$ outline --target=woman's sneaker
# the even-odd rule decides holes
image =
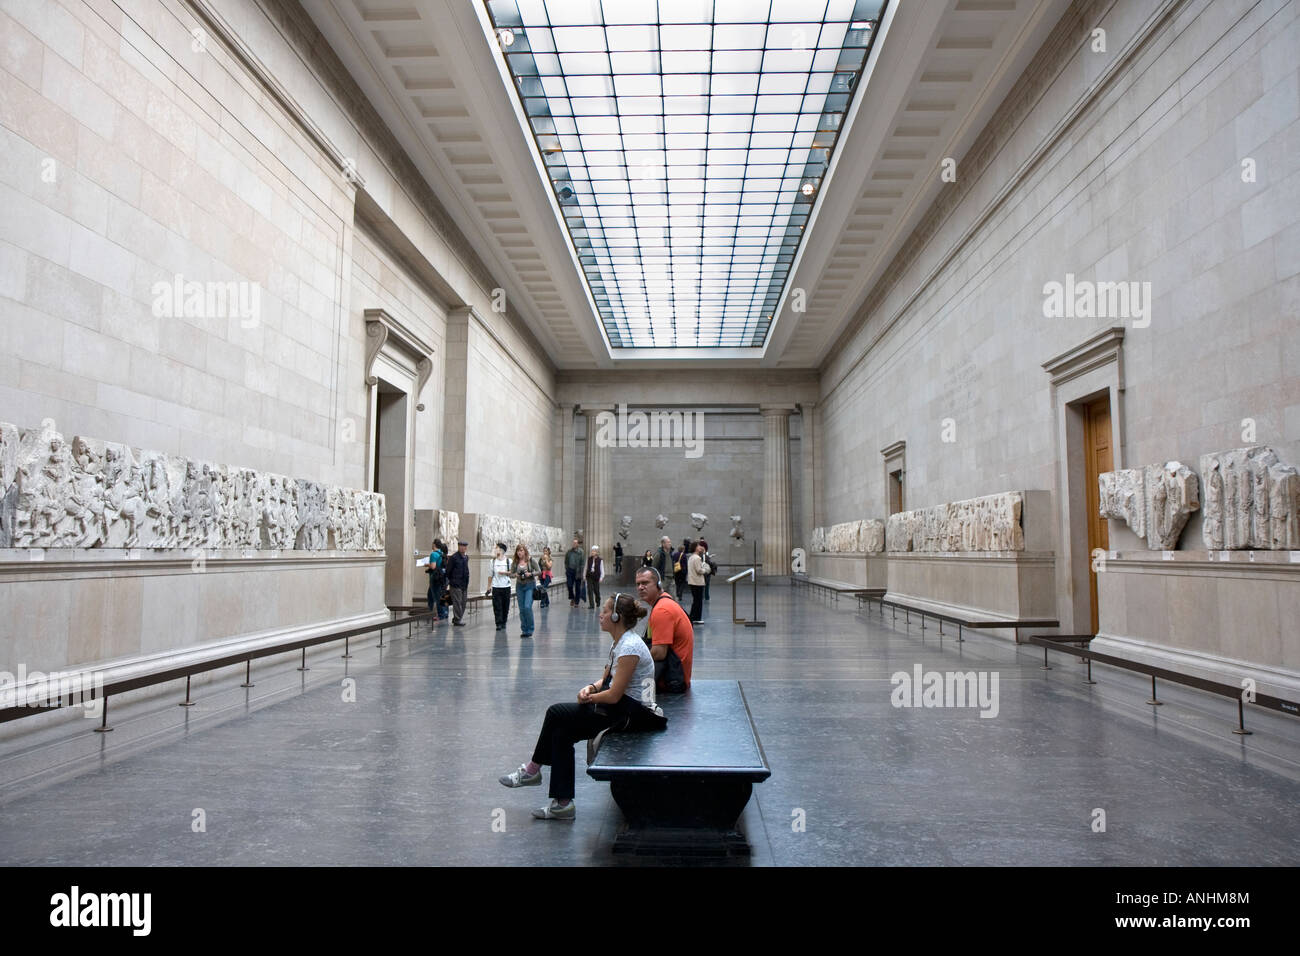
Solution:
[[[529,775],[526,771],[526,765],[522,765],[515,772],[500,777],[499,782],[504,786],[511,788],[530,786],[539,786],[542,782],[542,774],[540,770],[535,774]]]
[[[532,811],[532,816],[537,819],[574,821],[576,815],[576,805],[571,799],[566,806],[560,806],[553,797],[548,805]]]

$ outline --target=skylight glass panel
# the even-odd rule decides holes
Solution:
[[[497,38],[610,343],[615,348],[762,347],[857,86],[886,0],[485,0]]]

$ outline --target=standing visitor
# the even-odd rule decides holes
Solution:
[[[674,581],[674,561],[672,544],[670,538],[666,535],[661,537],[659,550],[655,554],[654,566],[659,575],[659,579],[663,584],[663,590],[669,591],[669,582]]]
[[[654,563],[654,558],[651,549],[647,549],[644,554],[642,559],[641,566],[643,568],[653,567]]]
[[[505,629],[508,618],[511,592],[510,561],[507,557],[507,550],[504,543],[498,542],[494,549],[492,564],[491,591],[496,628],[499,631]]]
[[[692,603],[690,613],[690,621],[694,624],[701,623],[704,601],[704,588],[709,569],[704,557],[707,547],[706,541],[701,540],[696,545],[694,553],[688,555],[687,583],[692,593]]]
[[[516,548],[510,572],[511,577],[515,579],[515,591],[519,609],[522,638],[531,638],[534,630],[533,599],[538,577],[540,572],[538,562],[531,558],[527,547],[521,542]]]
[[[544,547],[538,563],[540,572],[538,588],[540,599],[540,607],[549,609],[549,589],[553,576],[553,560],[551,551],[549,547]]]
[[[426,568],[429,584],[427,599],[429,611],[437,611],[437,620],[445,620],[447,616],[446,604],[442,600],[447,581],[444,565],[445,561],[445,546],[440,539],[435,538]]]
[[[708,571],[705,577],[704,594],[704,602],[710,601],[710,583],[713,577],[718,572],[718,565],[714,556],[708,549],[707,542],[703,542],[705,546],[704,560],[708,567]]]
[[[600,556],[598,546],[592,546],[586,566],[585,579],[586,580],[589,609],[594,609],[601,598],[600,593],[600,583],[604,576],[604,569],[603,560]]]
[[[569,597],[570,607],[577,607],[580,600],[580,583],[584,559],[579,539],[575,536],[571,548],[566,552],[565,559],[566,581]]]
[[[673,575],[676,592],[680,600],[684,602],[684,597],[687,591],[688,559],[694,551],[694,544],[688,539],[683,539],[682,547],[673,553]]]
[[[621,543],[616,541],[614,547],[614,571],[616,574],[621,573],[623,556],[624,552]]]
[[[468,542],[462,540],[458,542],[457,552],[448,558],[446,564],[448,582],[452,599],[453,626],[464,626],[462,620],[466,605],[468,591],[470,584],[470,568],[467,553]]]

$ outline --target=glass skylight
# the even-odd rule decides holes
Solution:
[[[869,53],[886,0],[484,0],[610,343],[615,348],[762,347]]]

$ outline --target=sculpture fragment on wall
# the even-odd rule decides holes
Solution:
[[[628,538],[632,523],[632,517],[629,515],[623,515],[620,520],[620,524],[618,532],[619,536],[625,540]]]
[[[810,544],[810,551],[814,553],[826,552],[826,529],[823,527],[813,528]]]
[[[729,515],[732,526],[728,535],[737,542],[743,541],[745,537],[744,532],[742,518],[740,515]]]
[[[1204,519],[1201,533],[1206,548],[1212,550],[1253,549],[1266,550],[1300,550],[1300,475],[1295,467],[1282,462],[1274,449],[1266,445],[1202,455],[1200,467],[1204,488]]]
[[[181,457],[76,435],[68,444],[49,418],[36,428],[24,429],[0,422],[0,548],[85,548],[206,549],[383,550],[386,521],[383,495],[327,486],[321,483]]]
[[[693,528],[697,531],[701,531],[708,520],[706,515],[699,513],[690,513],[690,522]]]
[[[1177,461],[1170,461],[1160,465],[1149,465],[1139,469],[1126,469],[1099,475],[1099,514],[1103,517],[1124,520],[1139,538],[1143,539],[1150,550],[1173,550],[1190,515],[1200,507],[1198,479],[1192,471]]]
[[[887,534],[886,523],[877,519],[860,519],[862,520],[841,523],[813,530],[811,548],[812,552],[843,553],[877,553],[885,551]]]
[[[557,526],[549,526],[493,515],[479,514],[476,545],[479,553],[490,553],[498,541],[504,543],[508,554],[512,555],[517,544],[522,543],[528,548],[531,556],[538,556],[544,547],[550,547],[553,555],[563,552],[563,530]],[[574,536],[581,537],[581,530]]]
[[[888,518],[885,528],[885,543],[887,551],[936,553],[947,552],[1024,551],[1024,539],[1021,521],[1023,498],[1020,492],[1008,492],[893,514]]]
[[[435,528],[435,536],[441,539],[453,552],[456,548],[460,532],[460,516],[458,512],[439,509],[436,513]]]
[[[657,514],[655,521],[655,525],[657,529],[661,530],[665,529],[669,522],[669,520],[667,516],[663,514]]]

